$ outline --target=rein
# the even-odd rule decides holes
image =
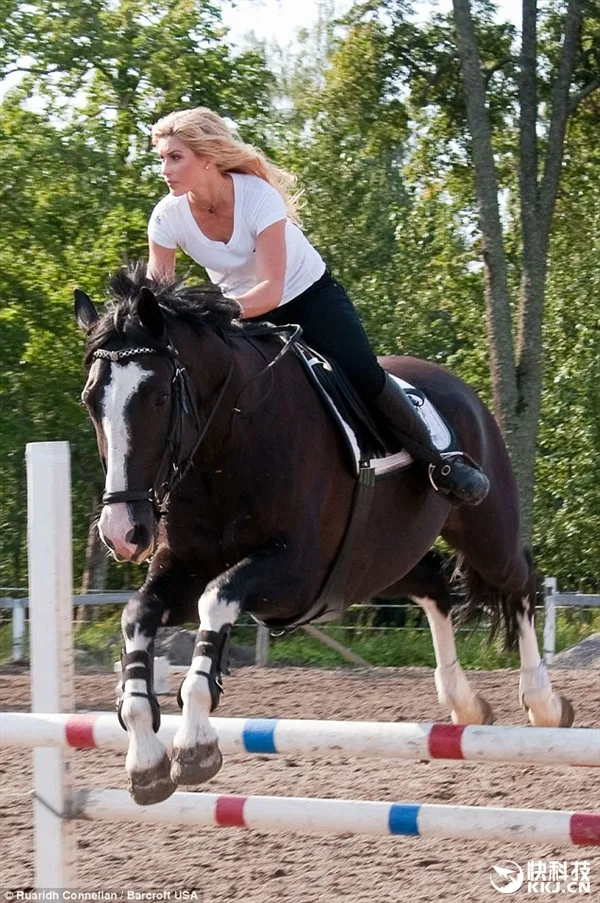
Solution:
[[[172,362],[173,369],[170,416],[167,437],[157,475],[151,488],[146,490],[126,490],[103,493],[102,500],[103,506],[125,502],[147,501],[153,506],[158,520],[166,514],[170,497],[185,477],[220,408],[234,372],[234,357],[232,352],[229,370],[210,413],[203,425],[196,405],[186,368],[181,364],[178,350],[170,339],[164,351],[149,347],[137,347],[114,351],[99,349],[93,353],[93,358],[118,362],[145,355],[166,354]],[[300,326],[290,327],[279,328],[266,323],[251,331],[256,334],[284,333],[287,337],[282,348],[271,362],[243,386],[238,397],[251,381],[269,371],[280,361],[301,332]],[[196,433],[196,440],[189,454],[183,458],[183,436],[186,418],[191,415]],[[106,474],[105,461],[101,461]]]

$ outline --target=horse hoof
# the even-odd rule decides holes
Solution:
[[[194,747],[183,749],[173,747],[171,766],[171,781],[177,785],[195,785],[203,783],[214,777],[222,767],[223,757],[216,741],[212,743],[198,744]]]
[[[476,698],[481,708],[482,718],[480,724],[485,725],[491,725],[495,723],[495,718],[493,710],[490,704],[481,696],[477,695]]]
[[[561,717],[559,727],[563,728],[567,728],[571,727],[574,721],[574,710],[570,701],[565,696],[558,696],[561,704]]]
[[[454,709],[451,713],[451,719],[454,725],[490,725],[494,723],[495,719],[492,707],[482,696],[475,695],[474,699],[476,703],[476,707],[474,706],[461,716]]]
[[[528,715],[530,723],[535,727],[556,727],[567,728],[571,727],[574,721],[574,709],[570,701],[565,696],[555,696],[553,701],[560,704],[560,717],[557,717],[556,705],[551,713],[546,713],[545,718],[539,715],[535,716],[532,708],[528,706],[522,701],[522,705]]]
[[[131,796],[138,805],[151,805],[165,800],[173,794],[176,789],[176,785],[170,778],[170,762],[166,752],[163,757],[153,768],[143,771],[134,771],[128,774],[128,789]]]

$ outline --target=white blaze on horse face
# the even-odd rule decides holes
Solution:
[[[101,401],[102,425],[107,445],[107,470],[105,488],[106,492],[119,492],[127,489],[126,475],[128,458],[131,451],[131,437],[126,417],[128,404],[144,380],[149,378],[151,374],[137,363],[131,361],[124,364],[112,362],[111,367],[110,378],[105,387]],[[133,526],[129,517],[126,503],[104,505],[99,523],[99,530],[102,538],[108,540],[119,558],[130,559],[137,551],[136,546],[127,542],[126,537]]]

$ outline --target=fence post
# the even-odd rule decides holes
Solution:
[[[544,596],[545,612],[543,638],[543,646],[544,660],[546,665],[551,665],[555,654],[556,630],[556,608],[555,597],[557,593],[557,582],[556,578],[550,577],[546,577],[544,581]]]
[[[268,665],[269,657],[269,651],[270,633],[268,628],[258,624],[255,652],[255,665],[258,667],[265,667]]]
[[[25,613],[26,603],[22,600],[15,600],[12,615],[12,662],[21,662],[23,659],[23,650],[25,630]]]
[[[69,445],[65,442],[27,443],[28,543],[31,682],[32,711],[42,713],[70,713],[74,711],[74,678],[72,624],[72,552],[70,494],[70,464]],[[34,773],[34,809],[35,889],[57,888],[68,889],[75,887],[75,824],[67,819],[72,795],[72,754],[69,750],[38,748],[33,751]]]

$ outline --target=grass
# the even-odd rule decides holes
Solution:
[[[435,660],[429,631],[409,627],[374,630],[356,625],[349,629],[335,625],[320,628],[373,665],[388,667],[416,666],[435,667]],[[120,611],[114,612],[114,607],[104,619],[79,625],[74,634],[77,665],[112,669],[113,663],[119,659],[121,647]],[[313,666],[327,668],[351,667],[339,654],[299,630],[286,636],[271,639],[270,663],[280,665]],[[504,652],[499,641],[489,645],[485,631],[468,629],[457,632],[458,658],[466,669],[487,670],[519,667],[518,654]],[[572,646],[593,633],[600,631],[600,612],[570,609],[557,612],[556,637],[556,652]],[[0,663],[10,662],[12,657],[12,634],[10,620],[0,623]],[[256,634],[255,628],[246,623],[234,628],[232,639],[236,645],[254,646]],[[542,623],[537,628],[539,645],[542,649]],[[29,657],[28,636],[25,636],[24,657]]]

